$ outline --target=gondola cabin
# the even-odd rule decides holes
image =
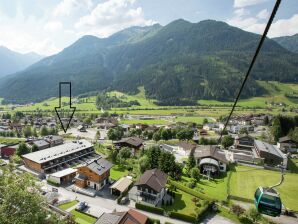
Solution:
[[[281,214],[282,206],[281,200],[279,195],[277,191],[273,189],[260,187],[256,190],[255,195],[255,205],[258,212],[264,214],[275,217],[280,215]]]

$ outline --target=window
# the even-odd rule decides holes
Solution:
[[[255,199],[258,200],[261,194],[261,189],[260,191],[259,187],[255,193]]]
[[[90,186],[90,182],[88,180],[87,185]]]

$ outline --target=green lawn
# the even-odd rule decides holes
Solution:
[[[207,118],[209,122],[211,122],[214,120],[209,119],[206,117],[197,117],[193,116],[195,117],[187,116],[180,116],[176,118],[175,121],[176,122],[183,122],[185,123],[190,122],[199,124],[203,124],[204,119]]]
[[[162,125],[170,123],[168,122],[170,121],[162,120],[153,119],[151,120],[121,120],[121,124],[140,124],[155,125],[157,124]]]
[[[280,173],[278,172],[242,166],[236,166],[236,172],[232,170],[231,183],[230,182],[231,190],[231,194],[240,197],[253,200],[253,197],[256,189],[260,186],[270,186],[275,184],[279,182],[280,178]],[[298,174],[292,173],[286,173],[284,184],[277,188],[278,192],[279,191],[282,201],[285,205],[287,207],[293,210],[298,210],[298,189],[297,185],[298,181]]]
[[[110,173],[110,178],[114,180],[117,180],[124,176],[127,176],[129,173],[129,171],[125,169],[126,168],[120,165],[115,165],[111,168]]]
[[[223,176],[222,178],[211,180],[208,181],[208,180],[201,178],[194,189],[195,190],[209,197],[219,200],[226,200],[227,198],[227,176]],[[192,179],[185,176],[183,176],[181,182],[181,183],[186,184]]]
[[[12,138],[0,137],[0,143],[3,144],[12,144],[22,142],[26,141],[25,140],[24,138]]]
[[[66,210],[72,207],[78,203],[78,201],[76,200],[74,200],[60,205],[58,207],[63,210]]]
[[[91,224],[95,223],[97,219],[93,217],[83,213],[79,212],[75,210],[72,210],[71,213],[74,217],[75,222],[77,222],[79,224]]]
[[[176,195],[173,204],[169,206],[163,205],[165,206],[161,206],[168,212],[173,211],[188,215],[195,216],[195,208],[203,208],[206,202],[203,200],[199,199],[199,202],[200,206],[196,206],[194,202],[191,200],[195,197],[182,191],[178,189],[176,192]]]

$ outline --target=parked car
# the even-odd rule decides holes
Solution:
[[[120,204],[124,205],[128,203],[129,199],[128,197],[123,197],[120,202]]]
[[[89,205],[85,202],[80,202],[78,206],[75,208],[80,211],[81,211],[85,210],[88,206]]]

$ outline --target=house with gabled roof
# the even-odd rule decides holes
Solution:
[[[100,158],[81,166],[77,168],[77,174],[75,178],[75,185],[81,188],[87,188],[87,187],[91,188],[95,190],[99,190],[103,188],[108,182],[110,174],[110,169],[112,168],[113,164],[106,160],[102,158]]]
[[[166,174],[158,169],[152,169],[145,171],[145,172],[135,184],[135,187],[129,192],[130,198],[138,202],[140,202],[152,204],[155,206],[161,203],[166,193],[167,174]]]
[[[131,209],[126,212],[119,212],[107,213],[103,213],[98,219],[95,224],[148,224],[149,222],[149,220],[147,216],[135,210],[134,210]]]
[[[218,148],[218,146],[214,145],[204,145],[197,147],[194,151],[194,156],[196,160],[196,162],[202,174],[207,174],[213,176],[217,176],[222,172],[226,172],[227,166],[229,162],[228,161],[226,157],[226,155],[224,151]]]
[[[277,144],[277,146],[282,152],[287,153],[289,152],[294,153],[292,152],[297,153],[298,151],[298,142],[293,139],[289,136],[285,136],[280,138],[279,139],[279,140]]]

